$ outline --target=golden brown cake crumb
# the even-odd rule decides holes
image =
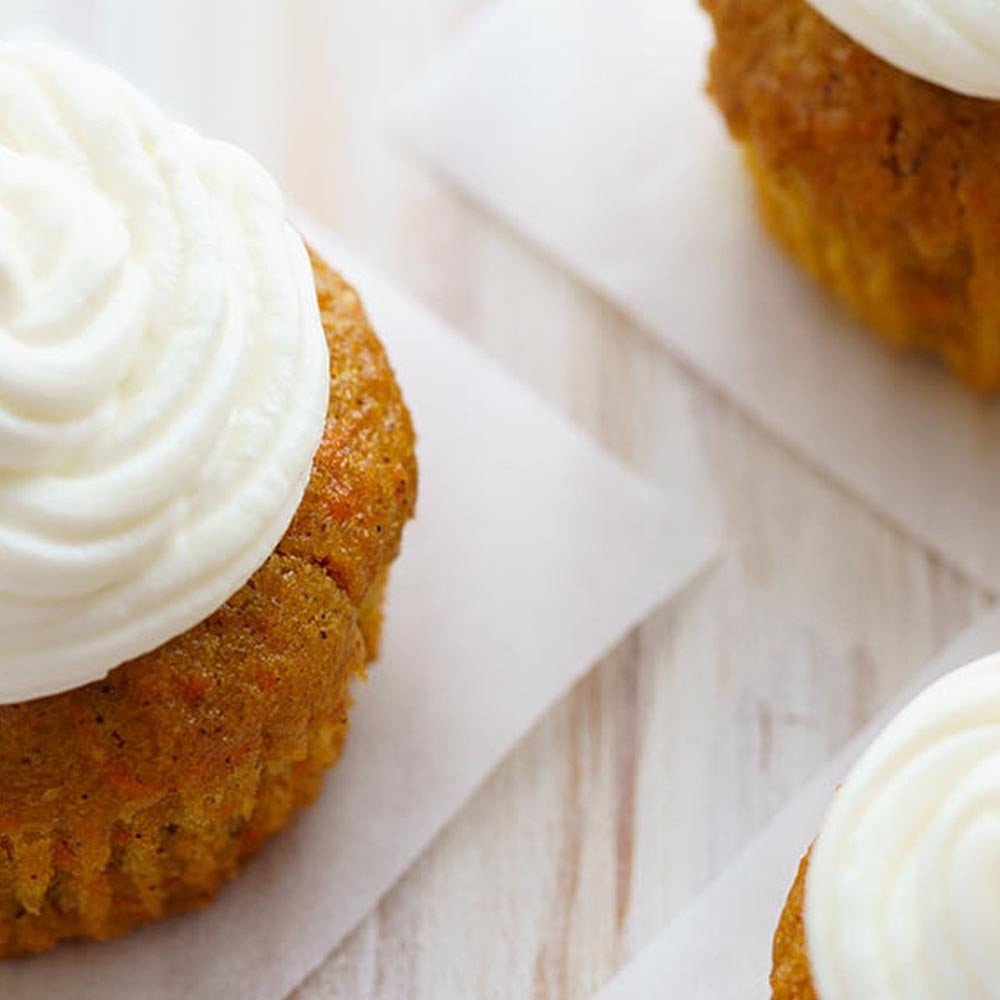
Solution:
[[[801,860],[796,878],[783,911],[774,939],[773,948],[773,967],[770,980],[772,991],[772,1000],[818,1000],[812,982],[806,944],[803,912],[804,906],[805,881],[808,869],[808,855]]]
[[[246,586],[209,619],[157,650],[115,670],[103,681],[52,697],[0,709],[0,958],[41,951],[66,938],[107,938],[171,912],[207,903],[247,856],[317,794],[325,771],[338,757],[347,734],[350,684],[376,652],[382,591],[405,524],[414,510],[417,479],[412,426],[391,368],[352,288],[314,257],[317,290],[331,355],[331,396],[326,429],[306,495],[282,543]]]
[[[895,69],[844,36],[802,0],[701,0],[716,26],[717,44],[711,59],[710,89],[734,135],[744,146],[767,227],[799,262],[866,323],[896,345],[940,354],[968,385],[984,391],[1000,388],[1000,171],[1000,103],[954,94]]]

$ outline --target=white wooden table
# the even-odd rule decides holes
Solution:
[[[204,0],[200,3],[175,0],[0,0],[3,25],[60,3],[101,44],[119,44],[128,32],[163,32],[164,58],[190,58],[189,86],[220,132],[254,144],[297,202],[337,229],[417,296],[618,454],[669,490],[672,472],[657,447],[670,393],[688,392],[724,508],[725,562],[628,638],[545,719],[369,918],[296,993],[296,1000],[425,1000],[589,997],[705,884],[835,748],[921,663],[994,600],[803,463],[665,354],[640,330],[532,248],[447,188],[398,145],[387,122],[388,102],[478,5],[477,0]],[[233,86],[226,68],[236,59],[260,65],[269,105]]]
[[[589,997],[705,884],[835,748],[922,662],[994,600],[784,449],[659,349],[644,333],[532,248],[458,196],[400,148],[386,122],[386,103],[478,5],[472,0],[319,0],[287,4],[294,11],[297,107],[307,115],[288,154],[288,182],[294,196],[336,227],[419,297],[613,450],[670,490],[671,472],[656,447],[667,394],[688,391],[724,511],[726,555],[721,566],[623,642],[528,738],[378,909],[300,990],[296,1000],[345,997],[367,1000],[534,997],[548,1000]]]

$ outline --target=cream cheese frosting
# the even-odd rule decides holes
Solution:
[[[174,123],[114,73],[52,46],[0,42],[0,704],[20,701],[80,686],[197,625],[243,586],[276,546],[301,501],[323,431],[329,392],[328,357],[308,254],[287,220],[282,196],[268,174],[245,153]]]
[[[856,42],[886,61],[908,73],[958,93],[976,97],[1000,99],[1000,3],[996,0],[807,0],[815,9]]]
[[[930,687],[893,720],[864,755],[836,797],[812,852],[806,881],[805,926],[812,977],[820,1000],[970,1000],[1000,997],[1000,722],[1000,654],[952,673]]]

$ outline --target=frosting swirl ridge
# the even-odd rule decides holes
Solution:
[[[241,588],[279,542],[301,500],[325,423],[329,370],[311,267],[303,242],[286,221],[284,202],[272,178],[246,154],[172,122],[121,78],[74,55],[44,45],[0,42],[0,702],[20,701],[85,684],[199,623]]]

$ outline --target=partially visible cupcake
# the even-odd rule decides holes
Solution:
[[[1000,14],[993,4],[961,0],[935,4],[898,0],[700,0],[715,22],[717,42],[711,61],[710,90],[744,150],[768,228],[793,257],[875,331],[897,345],[941,355],[967,385],[986,392],[1000,388],[1000,120]]]
[[[1000,657],[999,653],[950,674],[918,695],[886,728],[867,751],[837,794],[809,855],[802,863],[775,935],[771,983],[774,1000],[967,1000],[1000,996],[1000,898],[996,884],[1000,855]]]
[[[248,855],[315,796],[347,733],[352,681],[376,654],[384,586],[415,502],[417,478],[412,425],[391,368],[352,288],[307,250],[287,221],[283,200],[271,178],[248,155],[171,122],[122,79],[77,57],[43,46],[1,43],[0,59],[0,958],[39,951],[67,938],[105,938],[183,908],[205,904]]]

